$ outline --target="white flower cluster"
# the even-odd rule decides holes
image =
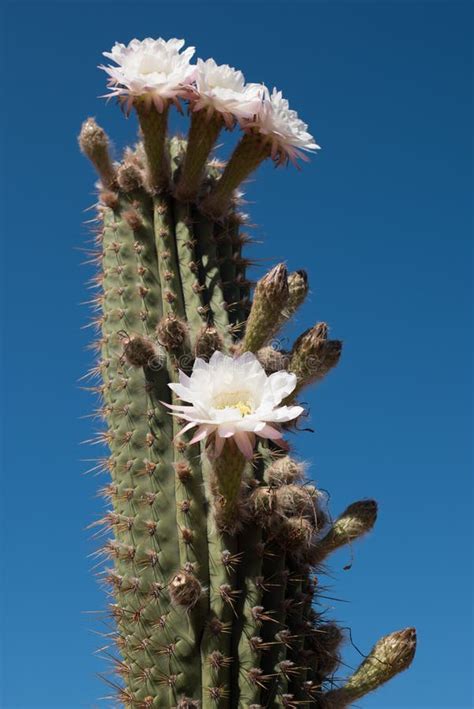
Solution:
[[[219,112],[229,129],[237,122],[243,130],[252,130],[261,133],[271,143],[272,157],[280,162],[287,158],[294,162],[298,157],[303,157],[302,151],[315,151],[318,147],[307,130],[307,126],[290,107],[280,92],[274,89],[272,93],[262,84],[246,83],[242,73],[227,65],[217,65],[213,58],[206,61],[198,59],[196,66],[190,63],[195,51],[192,46],[182,51],[185,42],[174,38],[169,40],[147,38],[143,40],[134,39],[126,46],[117,42],[110,52],[103,52],[105,56],[117,65],[100,66],[109,76],[108,86],[110,90],[108,96],[117,96],[126,103],[128,109],[138,97],[153,103],[160,113],[171,100],[177,104],[180,98],[188,99],[191,111],[205,110],[210,117],[214,112]]]

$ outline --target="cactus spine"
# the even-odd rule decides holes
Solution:
[[[181,423],[163,405],[178,403],[168,384],[191,371],[196,356],[208,361],[214,352],[255,352],[268,374],[285,368],[297,375],[297,392],[326,375],[339,359],[342,343],[328,339],[327,325],[319,323],[302,334],[289,354],[277,351],[267,344],[303,301],[309,288],[305,271],[289,274],[282,263],[258,281],[251,308],[243,247],[247,239],[234,190],[272,152],[270,144],[254,131],[246,133],[225,167],[208,156],[222,127],[221,119],[203,120],[203,114],[193,114],[189,141],[167,135],[168,105],[160,110],[143,100],[135,104],[144,141],[134,149],[127,149],[120,164],[111,161],[106,133],[90,118],[84,123],[79,139],[81,148],[94,165],[101,179],[98,206],[96,299],[100,382],[98,387],[106,427],[100,438],[111,450],[104,467],[112,479],[102,491],[110,506],[101,522],[109,536],[98,556],[105,561],[103,576],[110,590],[110,612],[115,621],[116,699],[128,708],[222,709],[305,706],[326,709],[345,707],[407,667],[414,653],[414,633],[411,629],[383,638],[346,684],[333,689],[332,677],[338,665],[343,632],[315,611],[319,583],[314,575],[331,551],[364,535],[375,523],[376,505],[371,500],[353,504],[330,526],[319,491],[306,483],[302,467],[277,441],[261,439],[250,462],[227,443],[220,457],[208,456],[204,442],[190,443],[191,433],[181,434]]]

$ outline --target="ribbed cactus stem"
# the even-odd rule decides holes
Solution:
[[[214,230],[215,224],[205,216],[195,211],[195,232],[199,245],[199,254],[203,277],[206,290],[209,321],[217,327],[223,336],[225,344],[230,345],[232,341],[226,302],[224,295],[219,267],[216,242]]]
[[[370,692],[375,690],[401,672],[409,667],[414,657],[416,648],[416,632],[414,628],[407,628],[381,638],[376,644],[368,656],[356,671],[347,681],[343,687],[332,691],[323,696],[323,709],[343,709]]]
[[[287,270],[285,264],[279,264],[263,277],[256,285],[253,303],[247,323],[245,333],[241,347],[242,351],[256,352],[267,343],[277,330],[281,321],[281,312],[285,307],[288,301],[288,289]]]
[[[219,221],[228,211],[234,191],[266,159],[271,156],[271,144],[260,134],[250,132],[244,135],[235,149],[221,176],[210,192],[204,199],[201,205],[203,211]]]
[[[377,503],[373,500],[363,500],[351,504],[347,508],[335,521],[329,531],[317,544],[314,550],[312,558],[313,563],[320,563],[331,553],[341,547],[354,541],[369,532],[373,527],[376,521],[377,515]]]
[[[167,186],[169,178],[169,159],[166,150],[166,140],[169,105],[165,104],[161,112],[152,104],[144,100],[138,100],[134,103],[142,133],[147,165],[147,180],[149,188],[152,192],[156,193],[161,191]]]
[[[79,137],[79,143],[81,150],[91,161],[94,165],[99,175],[104,186],[108,188],[113,188],[116,181],[116,172],[111,160],[109,152],[110,146],[110,142],[106,133],[96,122],[94,118],[89,118],[83,123]]]
[[[179,176],[175,194],[177,199],[186,202],[195,200],[200,189],[208,159],[224,123],[221,113],[215,112],[210,115],[206,109],[192,111],[186,152]]]
[[[322,322],[300,335],[290,353],[279,351],[272,339],[299,308],[309,291],[305,270],[288,274],[285,264],[279,264],[257,282],[252,303],[246,269],[252,262],[241,252],[249,237],[241,231],[248,218],[236,211],[236,188],[272,153],[281,162],[287,154],[279,138],[246,131],[226,165],[208,159],[224,123],[219,113],[192,112],[188,140],[167,137],[168,106],[192,89],[181,83],[174,99],[160,97],[160,91],[123,100],[136,109],[144,141],[125,150],[121,163],[111,163],[108,137],[92,118],[84,123],[79,139],[81,149],[92,161],[100,177],[96,262],[100,270],[92,284],[102,290],[93,298],[100,358],[90,375],[101,375],[102,383],[91,388],[103,398],[99,412],[106,423],[96,442],[108,444],[111,456],[98,463],[112,476],[101,492],[110,505],[100,522],[107,540],[96,556],[105,562],[104,577],[111,590],[110,612],[117,626],[112,636],[120,656],[113,659],[118,678],[117,703],[131,709],[291,709],[301,705],[313,709],[342,709],[410,664],[415,642],[412,629],[384,637],[344,686],[326,693],[338,665],[342,631],[312,606],[319,601],[319,586],[312,574],[332,551],[371,530],[376,516],[376,504],[371,500],[351,504],[321,539],[326,520],[321,493],[305,483],[302,465],[285,453],[281,439],[292,410],[279,408],[278,392],[297,376],[292,402],[303,387],[322,378],[338,361],[342,343],[328,340],[328,327]],[[146,66],[154,66],[164,50],[163,40],[132,43],[131,51],[148,50]],[[238,123],[225,113],[227,128]],[[196,90],[187,95],[192,104]]]

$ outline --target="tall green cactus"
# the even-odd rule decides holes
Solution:
[[[98,555],[105,560],[104,577],[110,589],[110,612],[115,621],[114,639],[117,699],[126,707],[147,708],[315,707],[321,709],[342,709],[410,665],[416,643],[412,628],[383,638],[353,676],[336,689],[332,678],[339,663],[343,632],[314,609],[319,587],[314,572],[323,572],[323,563],[332,551],[371,530],[378,510],[374,501],[355,502],[331,525],[323,508],[321,494],[305,480],[303,468],[278,440],[260,439],[249,462],[227,441],[220,455],[211,455],[206,441],[191,443],[192,433],[181,434],[182,422],[165,407],[179,403],[168,384],[178,381],[179,370],[189,375],[197,358],[208,361],[216,350],[232,355],[254,352],[268,374],[282,370],[295,373],[298,382],[287,403],[305,386],[320,379],[338,362],[342,343],[330,339],[324,322],[303,333],[289,353],[275,350],[268,343],[302,303],[309,288],[304,271],[289,274],[281,263],[257,283],[251,308],[243,247],[245,220],[234,192],[242,177],[272,153],[271,144],[256,132],[247,132],[226,167],[208,158],[224,120],[203,121],[194,116],[189,141],[165,135],[167,108],[140,100],[135,102],[144,142],[126,151],[120,164],[111,161],[106,133],[90,118],[82,125],[80,146],[100,175],[97,237],[99,274],[95,277],[99,360],[96,370],[103,382],[98,386],[106,428],[100,437],[111,449],[105,466],[112,480],[102,491],[110,506],[101,523],[110,534]]]

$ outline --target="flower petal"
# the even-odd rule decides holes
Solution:
[[[244,456],[247,460],[251,460],[253,458],[254,452],[253,438],[252,434],[245,433],[241,432],[236,432],[234,438],[236,443],[238,447]]]

